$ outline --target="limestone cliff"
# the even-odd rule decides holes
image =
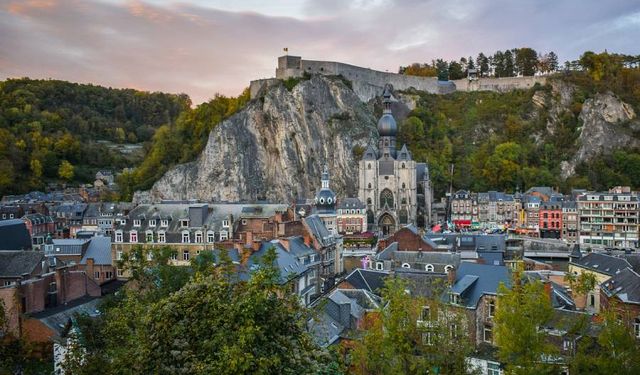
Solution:
[[[579,118],[582,124],[578,141],[579,149],[570,161],[561,163],[561,178],[566,178],[574,174],[576,166],[583,162],[588,161],[602,153],[607,154],[622,148],[640,148],[640,141],[632,134],[640,125],[636,120],[636,115],[632,107],[617,98],[611,92],[597,94],[583,103]]]
[[[247,107],[219,125],[210,133],[207,145],[196,161],[179,165],[169,170],[149,191],[136,193],[134,201],[157,201],[163,199],[197,199],[211,201],[267,200],[285,202],[297,197],[311,197],[319,186],[322,167],[327,163],[331,172],[332,186],[337,193],[355,196],[357,192],[357,162],[353,152],[366,146],[369,141],[377,135],[373,114],[351,89],[340,79],[314,75],[312,78],[301,82],[290,91],[281,83],[273,85],[265,90],[264,95],[250,102]]]

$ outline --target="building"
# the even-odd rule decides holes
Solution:
[[[316,194],[313,207],[313,213],[317,215],[323,223],[326,228],[334,235],[338,235],[337,215],[336,211],[337,199],[335,194],[331,189],[329,185],[330,181],[328,168],[325,165],[321,179],[321,188]]]
[[[576,307],[585,309],[592,312],[599,312],[601,307],[600,296],[601,298],[600,286],[618,273],[628,268],[632,268],[630,263],[626,259],[593,252],[579,258],[572,258],[567,271],[575,276],[578,276],[583,273],[588,273],[594,276],[596,280],[596,284],[593,290],[589,291],[586,296],[575,296]]]
[[[340,235],[349,235],[362,233],[367,231],[368,227],[366,208],[366,205],[361,202],[359,198],[344,198],[339,200],[336,209],[337,213],[336,217],[337,223],[337,230]]]
[[[464,190],[459,190],[451,197],[451,221],[457,229],[461,229],[470,228],[474,222],[478,223],[478,204],[477,195]]]
[[[579,224],[578,216],[577,211],[577,206],[575,201],[563,201],[562,204],[562,227],[561,238],[566,242],[570,244],[574,244],[578,242]]]
[[[525,213],[524,216],[524,222],[519,225],[526,228],[534,230],[537,232],[539,228],[539,215],[540,205],[542,201],[539,196],[533,195],[524,195],[522,205]]]
[[[447,252],[408,251],[398,251],[398,242],[394,242],[376,255],[370,267],[380,271],[393,271],[397,269],[416,270],[431,273],[435,273],[446,274],[453,269],[457,268],[460,263],[460,254]]]
[[[513,195],[494,191],[488,191],[490,192],[478,193],[478,219],[480,225],[488,228],[495,227],[517,225],[519,214],[519,206]]]
[[[8,220],[20,218],[24,216],[24,210],[21,206],[14,204],[2,204],[0,207],[0,220]]]
[[[88,276],[94,280],[97,284],[102,285],[116,279],[116,271],[114,265],[113,267],[111,252],[111,238],[104,236],[95,236],[90,239],[87,247],[79,263],[79,269],[84,270]]]
[[[75,233],[82,228],[84,212],[87,208],[87,203],[68,202],[64,202],[50,208],[50,213],[54,218],[56,226],[56,237],[61,238],[71,238],[75,237]]]
[[[319,270],[323,285],[323,291],[327,290],[335,284],[335,277],[343,272],[342,253],[342,242],[339,237],[330,232],[325,226],[322,220],[316,213],[303,219],[305,235],[309,237],[310,246],[320,255],[320,266]]]
[[[601,285],[601,305],[603,310],[614,309],[619,318],[623,320],[632,332],[635,338],[640,339],[640,275],[630,268],[626,268],[617,273],[612,277]]]
[[[33,246],[36,248],[40,248],[44,243],[47,237],[53,235],[55,232],[55,224],[54,219],[50,216],[38,213],[34,213],[23,216],[22,219],[25,223],[31,237]]]
[[[539,228],[540,238],[549,238],[558,239],[562,237],[563,221],[563,202],[554,202],[549,201],[540,203],[538,216],[539,220],[538,225]]]
[[[638,233],[640,228],[638,218],[639,208],[637,195],[628,193],[588,193],[578,197],[577,206],[579,221],[579,242],[582,248],[597,247],[628,248],[638,248]]]
[[[383,102],[384,108],[383,114],[378,123],[379,140],[377,149],[370,145],[365,151],[362,159],[359,163],[359,199],[367,205],[367,222],[370,226],[386,235],[393,233],[402,226],[412,224],[424,227],[431,223],[431,205],[432,197],[429,171],[426,164],[416,163],[405,145],[398,151],[396,147],[396,137],[398,128],[391,110],[391,94],[388,87],[383,94],[384,98]]]
[[[43,273],[47,268],[43,252],[37,251],[10,251],[2,250],[0,253],[0,287],[12,285],[24,279],[32,278]]]

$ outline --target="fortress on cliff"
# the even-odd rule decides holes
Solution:
[[[529,89],[537,83],[544,84],[546,80],[545,76],[491,78],[469,78],[446,81],[438,81],[436,77],[423,77],[378,71],[339,62],[312,60],[305,60],[298,56],[285,55],[278,58],[278,64],[276,70],[276,78],[263,79],[251,81],[250,90],[252,98],[258,97],[267,87],[289,78],[299,78],[306,74],[339,75],[352,82],[352,88],[362,101],[367,101],[382,94],[386,85],[391,84],[394,90],[407,90],[411,88],[435,94],[446,94],[458,91],[489,91],[504,92],[516,89]]]

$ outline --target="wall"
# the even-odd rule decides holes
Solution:
[[[491,91],[504,92],[516,89],[527,89],[532,87],[537,83],[544,84],[547,78],[541,76],[525,77],[483,78],[473,81],[466,79],[454,80],[446,82],[438,82],[435,77],[425,77],[409,76],[395,73],[378,71],[353,65],[337,62],[313,60],[305,60],[298,56],[280,56],[278,60],[278,66],[276,70],[276,79],[284,79],[295,77],[301,77],[304,73],[330,75],[341,75],[352,82],[353,89],[360,99],[365,102],[382,94],[383,89],[386,84],[391,84],[395,90],[406,90],[412,88],[421,91],[437,94],[445,94],[457,91]],[[250,86],[251,98],[257,98],[262,88],[272,84],[269,79],[252,81]]]

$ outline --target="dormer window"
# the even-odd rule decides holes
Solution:
[[[450,293],[450,303],[456,305],[460,304],[461,298],[460,300],[460,295],[455,293]]]
[[[161,222],[161,226],[164,227],[168,227],[169,223],[170,222],[166,219],[162,219]]]
[[[149,221],[149,226],[155,227],[157,224],[156,225],[156,221],[157,220],[153,219]]]
[[[141,220],[139,219],[134,219],[134,226],[136,227],[140,227],[141,225]]]
[[[190,241],[190,236],[189,232],[185,231],[183,231],[182,234],[182,243],[189,243]]]
[[[212,231],[208,231],[207,234],[207,242],[210,243],[214,243],[215,239],[214,232]]]
[[[223,220],[222,222],[222,226],[226,228],[227,227],[229,227],[229,220]]]
[[[120,225],[126,225],[126,219],[120,219]]]
[[[182,219],[181,222],[181,227],[183,227],[184,228],[189,226],[189,220],[185,219]]]
[[[432,264],[428,264],[426,265],[425,266],[425,271],[428,272],[434,272],[434,266]]]

